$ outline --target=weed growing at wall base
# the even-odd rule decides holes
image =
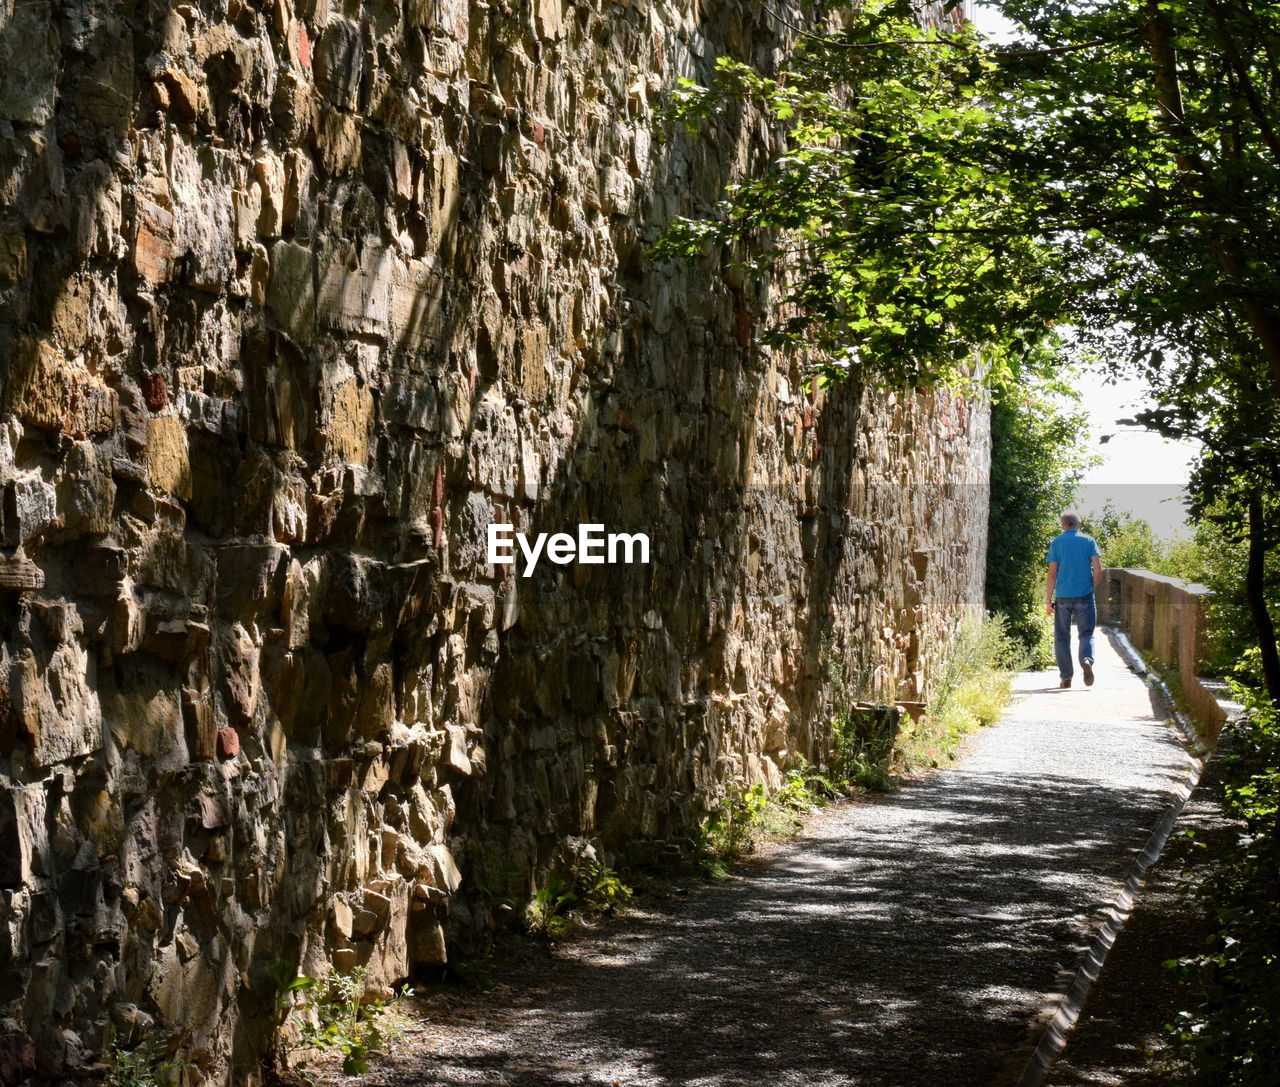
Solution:
[[[553,877],[537,890],[527,907],[525,917],[529,933],[548,944],[568,927],[569,912],[578,900],[570,885],[558,877]]]
[[[106,1081],[107,1087],[165,1087],[182,1066],[180,1062],[167,1057],[155,1040],[147,1039],[133,1049],[126,1049],[112,1044],[109,1053],[109,1070]]]
[[[854,787],[884,792],[894,789],[890,771],[894,739],[889,706],[867,709],[862,701],[867,692],[869,670],[865,663],[859,669],[843,657],[830,655],[830,646],[823,645],[823,656],[826,660],[831,709],[828,766],[830,781],[826,784],[838,792]]]
[[[633,890],[614,870],[598,860],[588,858],[572,872],[569,880],[553,875],[536,892],[525,908],[524,918],[527,931],[548,945],[566,931],[575,918],[613,916],[625,907],[633,898]]]
[[[862,725],[863,718],[846,711],[835,716],[831,721],[832,741],[831,775],[845,789],[851,786],[877,792],[890,792],[895,788],[891,773],[894,737],[889,731],[886,723],[882,725],[873,717],[879,727],[869,733]]]
[[[803,828],[803,815],[830,802],[845,790],[801,759],[796,767],[786,773],[783,785],[771,795],[761,782],[748,786],[743,780],[736,783],[708,818],[690,836],[695,860],[704,875],[717,879],[727,877],[730,864],[754,852],[761,843],[795,835]]]
[[[365,968],[358,967],[345,974],[333,968],[324,981],[304,976],[294,980],[289,991],[308,993],[294,1018],[300,1029],[298,1048],[335,1052],[341,1056],[344,1075],[357,1075],[368,1071],[368,1056],[383,1051],[386,1045],[399,1039],[400,1031],[386,1021],[385,1014],[392,1002],[387,1000],[368,999],[365,994]]]
[[[625,907],[633,897],[634,891],[614,870],[596,860],[588,860],[579,869],[577,881],[578,893],[585,907],[589,912],[612,917]]]

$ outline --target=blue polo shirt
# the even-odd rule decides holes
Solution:
[[[1047,562],[1058,564],[1058,573],[1055,588],[1055,597],[1079,597],[1093,594],[1092,558],[1101,554],[1094,539],[1076,529],[1065,531],[1053,540],[1048,551]]]

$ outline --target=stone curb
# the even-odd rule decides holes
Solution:
[[[1208,746],[1192,720],[1178,708],[1172,692],[1158,672],[1152,671],[1124,633],[1114,628],[1103,628],[1108,635],[1113,646],[1133,671],[1160,695],[1167,704],[1169,715],[1182,735],[1191,755],[1199,762],[1206,762],[1213,749]]]
[[[1186,779],[1133,863],[1128,877],[1106,914],[1057,1009],[1047,1023],[1020,1076],[1015,1087],[1042,1087],[1050,1069],[1066,1047],[1069,1034],[1079,1018],[1094,984],[1100,975],[1107,956],[1128,919],[1149,868],[1160,856],[1177,821],[1200,779],[1211,755],[1189,721],[1176,708],[1167,686],[1148,670],[1141,656],[1123,634],[1110,628],[1099,628],[1109,636],[1113,646],[1131,669],[1161,695],[1194,761]]]

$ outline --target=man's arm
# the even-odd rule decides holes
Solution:
[[[1049,562],[1048,567],[1046,581],[1046,614],[1053,614],[1053,602],[1058,572],[1058,562]]]
[[[1093,586],[1095,592],[1100,588],[1103,577],[1103,570],[1100,557],[1095,554],[1092,558],[1092,564]]]

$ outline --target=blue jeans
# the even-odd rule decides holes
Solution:
[[[1096,606],[1094,593],[1085,596],[1057,597],[1055,602],[1054,625],[1054,636],[1056,662],[1062,679],[1067,680],[1073,677],[1074,669],[1071,656],[1070,633],[1073,619],[1078,630],[1079,640],[1079,661],[1094,660],[1093,638],[1096,621]]]

